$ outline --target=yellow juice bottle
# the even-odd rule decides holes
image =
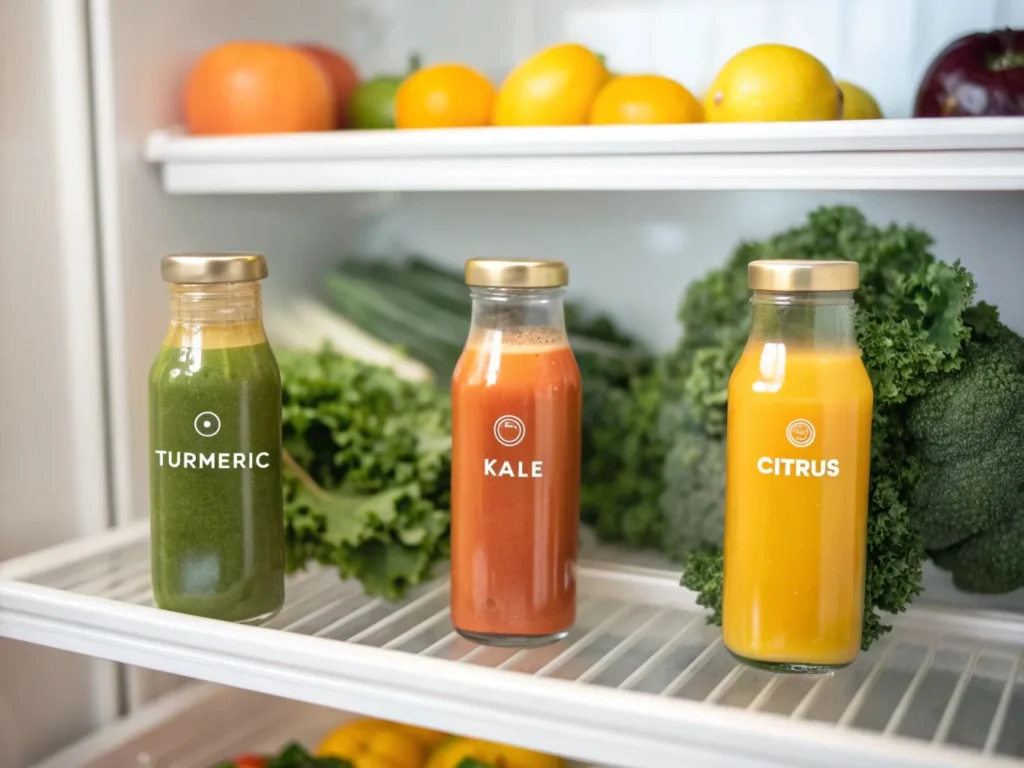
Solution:
[[[723,631],[725,646],[740,660],[777,671],[822,673],[853,662],[860,648],[864,593],[871,426],[873,392],[855,337],[853,292],[860,284],[857,263],[832,261],[753,261],[747,274],[752,292],[752,328],[746,347],[730,378],[728,398],[725,541],[724,546]]]

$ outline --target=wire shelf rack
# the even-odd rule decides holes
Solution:
[[[701,765],[824,766],[871,760],[878,766],[1024,765],[1024,616],[919,607],[897,621],[894,631],[845,670],[822,676],[782,676],[737,665],[673,573],[587,564],[581,568],[581,593],[577,625],[562,643],[532,651],[476,646],[455,634],[450,624],[447,580],[440,577],[397,604],[366,596],[356,584],[339,582],[335,572],[318,568],[289,578],[285,608],[263,627],[246,627],[154,609],[149,584],[149,549],[145,527],[137,527],[0,564],[0,635],[288,698],[526,746],[580,760],[646,768],[698,757]]]

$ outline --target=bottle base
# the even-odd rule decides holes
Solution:
[[[280,612],[281,608],[280,607],[273,610],[255,617],[237,620],[232,623],[235,623],[252,626],[261,625],[271,620]]]
[[[510,635],[486,633],[478,633],[456,628],[454,629],[460,636],[477,644],[482,645],[503,648],[537,648],[553,644],[565,638],[570,630],[544,635]]]
[[[213,613],[205,613],[201,612],[181,606],[167,605],[161,605],[159,601],[155,601],[156,606],[160,609],[199,617],[206,618],[238,624],[256,626],[264,624],[276,616],[280,611],[283,606],[279,606],[260,614],[250,617],[239,617],[220,615]]]
[[[795,662],[778,662],[764,661],[746,657],[727,648],[731,656],[740,663],[758,669],[781,674],[828,674],[842,669],[850,665],[852,661],[835,664],[805,663]]]

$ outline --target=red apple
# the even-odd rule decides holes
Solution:
[[[326,46],[315,44],[304,43],[294,46],[313,58],[321,67],[330,80],[336,97],[337,107],[337,115],[336,128],[345,128],[349,126],[349,104],[352,93],[359,84],[359,74],[353,63],[334,50]]]
[[[914,108],[914,117],[1024,115],[1024,30],[1005,29],[987,33],[972,33],[952,42],[932,61],[919,87]]]

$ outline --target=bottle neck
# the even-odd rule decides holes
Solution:
[[[565,327],[563,302],[564,288],[535,288],[527,289],[471,287],[472,311],[471,334],[490,331],[517,332],[535,332],[540,336],[549,336],[553,339],[565,340]]]
[[[749,343],[779,343],[813,349],[857,349],[857,342],[854,322],[856,309],[852,291],[777,293],[755,291],[751,296],[752,319]]]
[[[170,329],[164,344],[173,346],[210,348],[244,346],[265,341],[262,319],[261,287],[258,281],[204,284],[171,284],[170,289],[170,306],[171,312]]]

